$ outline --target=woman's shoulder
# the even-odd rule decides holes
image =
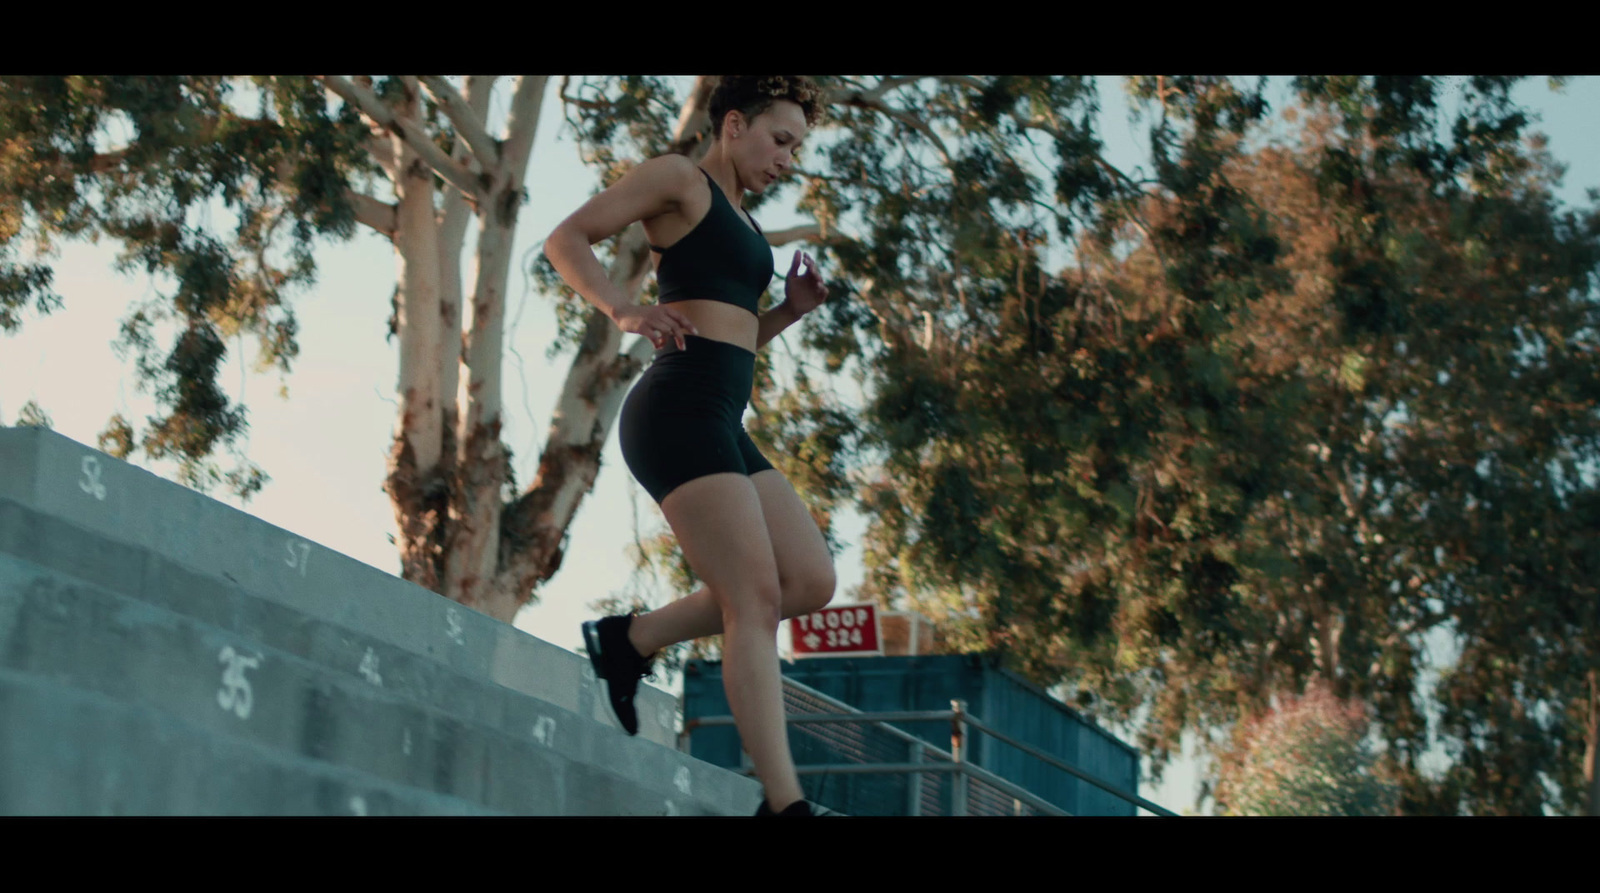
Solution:
[[[628,175],[632,180],[648,182],[651,190],[667,195],[674,204],[682,204],[704,188],[701,170],[693,160],[684,155],[674,153],[657,156],[638,163]]]
[[[636,170],[650,173],[657,176],[665,176],[680,180],[686,183],[694,183],[701,179],[701,170],[698,164],[684,154],[670,153],[647,159],[636,166]]]

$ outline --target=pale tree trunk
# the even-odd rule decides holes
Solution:
[[[446,189],[441,218],[441,270],[440,313],[446,340],[440,353],[439,386],[443,406],[444,444],[441,461],[447,474],[454,472],[457,449],[456,433],[459,423],[457,395],[461,368],[464,358],[462,283],[462,254],[467,227],[472,218],[472,209],[466,197],[458,189]],[[466,101],[473,121],[485,127],[491,93],[496,76],[472,76],[467,79]],[[482,172],[482,166],[475,161],[465,138],[459,136],[452,158],[467,167],[475,175]]]
[[[501,441],[501,370],[505,292],[516,221],[525,195],[523,184],[548,78],[533,75],[518,80],[503,141],[497,143],[484,132],[492,78],[469,78],[464,98],[442,77],[402,78],[407,98],[397,106],[386,105],[365,82],[323,75],[323,85],[355,107],[391,139],[372,144],[373,153],[393,179],[400,200],[391,224],[382,204],[354,195],[359,220],[382,230],[389,225],[402,268],[396,319],[401,341],[400,374],[401,407],[387,485],[397,516],[403,577],[508,622],[527,593],[516,594],[504,583],[500,545],[501,490],[509,475]],[[450,119],[460,137],[452,155],[444,155],[420,122],[422,83]],[[469,326],[464,341],[459,261],[469,208],[479,222]],[[451,185],[440,212],[433,201],[435,171]]]
[[[375,133],[367,147],[394,187],[398,202],[390,206],[366,195],[349,194],[359,220],[394,241],[401,276],[395,291],[395,331],[400,337],[399,410],[385,488],[394,507],[402,577],[440,592],[440,561],[450,527],[448,509],[453,482],[453,392],[442,384],[452,380],[459,362],[459,324],[445,321],[459,304],[459,275],[449,275],[458,260],[466,219],[447,194],[442,220],[435,207],[434,173],[441,174],[456,192],[477,203],[478,193],[469,167],[437,148],[419,121],[422,105],[420,78],[402,77],[403,99],[392,107],[373,93],[371,78],[350,79],[320,74],[323,86],[366,116]],[[463,128],[473,128],[466,101],[453,112],[464,119]],[[442,255],[442,250],[454,251],[450,259]],[[486,109],[485,95],[477,106]]]
[[[470,330],[464,347],[468,376],[462,381],[458,401],[461,411],[457,434],[459,483],[452,500],[451,531],[444,559],[444,595],[508,622],[527,595],[514,591],[498,575],[503,564],[500,543],[503,486],[508,479],[508,461],[501,442],[502,421],[501,377],[506,283],[516,222],[524,194],[524,178],[548,81],[547,76],[524,76],[519,80],[512,99],[506,137],[495,170],[486,172],[484,194],[476,210],[479,226]]]
[[[444,431],[438,370],[446,336],[440,313],[440,244],[432,169],[399,136],[391,136],[396,164],[394,185],[398,201],[397,230],[394,238],[398,259],[397,330],[399,337],[399,385],[400,407],[387,485],[406,547],[401,550],[405,578],[434,589],[438,582],[426,548],[421,547],[434,533],[428,518],[436,513],[416,509],[437,500],[443,489],[438,473]],[[416,79],[406,79],[406,98],[398,112],[413,120],[420,118],[421,98]]]

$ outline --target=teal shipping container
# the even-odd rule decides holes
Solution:
[[[965,699],[969,713],[989,726],[1131,794],[1138,795],[1138,751],[1033,684],[1000,666],[994,655],[937,655],[852,658],[813,658],[782,664],[783,676],[865,712],[949,710],[953,699]],[[968,759],[1075,816],[1134,816],[1135,805],[998,740],[972,730]],[[897,763],[906,761],[911,747],[878,729],[875,735],[858,723],[847,726],[790,724],[789,735],[796,766],[868,762]],[[801,774],[807,799],[851,815],[907,815],[914,795],[905,774]],[[720,661],[691,661],[684,670],[684,720],[731,714],[725,695]],[[733,726],[694,729],[689,739],[691,756],[726,768],[741,768],[741,746]],[[948,775],[923,774],[921,815],[951,814],[951,788]],[[951,723],[947,721],[891,724],[944,751],[951,749]]]

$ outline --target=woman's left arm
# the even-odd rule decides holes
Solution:
[[[756,349],[759,351],[764,345],[799,319],[790,302],[786,301],[772,307],[760,316]]]
[[[826,300],[828,289],[822,281],[814,260],[809,254],[796,251],[785,284],[785,301],[761,315],[757,343],[758,350],[767,342],[807,313],[819,306]],[[802,262],[806,270],[801,271]]]

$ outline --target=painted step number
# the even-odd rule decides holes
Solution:
[[[81,466],[84,476],[79,482],[80,489],[102,501],[106,498],[106,487],[100,479],[101,468],[97,458],[91,455],[85,455],[82,460]]]
[[[379,660],[372,647],[368,647],[359,668],[360,672],[371,684],[382,687],[382,678],[378,671]]]
[[[310,543],[291,539],[286,543],[287,553],[286,564],[291,568],[299,568],[303,577],[305,576],[309,553]]]
[[[218,693],[218,701],[223,710],[233,712],[242,719],[249,717],[253,704],[253,696],[249,681],[245,677],[245,671],[259,666],[261,660],[260,656],[248,657],[239,654],[230,646],[224,646],[218,659],[226,665],[223,675],[223,686]]]

